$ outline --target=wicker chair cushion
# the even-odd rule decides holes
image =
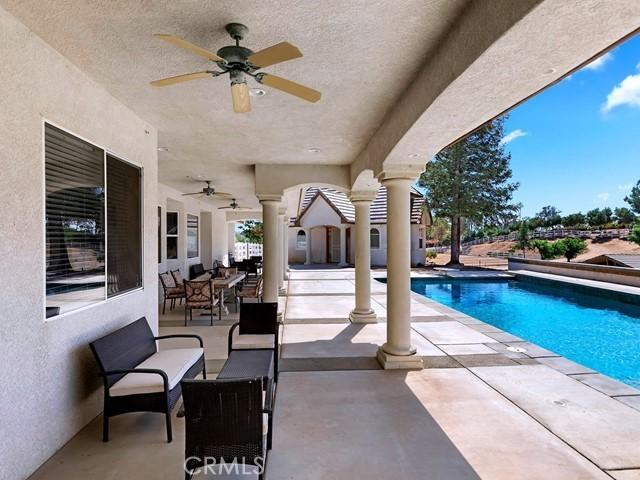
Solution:
[[[183,283],[183,278],[181,274],[180,270],[175,270],[171,271],[171,275],[172,275],[177,285],[182,285]]]
[[[173,277],[170,273],[166,272],[159,275],[163,286],[166,289],[171,288],[175,288],[177,285]]]
[[[184,286],[177,286],[175,287],[171,287],[166,289],[166,294],[167,298],[176,297],[184,297],[185,295],[185,291]]]
[[[173,389],[180,381],[184,375],[198,360],[203,355],[204,351],[202,348],[179,348],[175,349],[168,349],[159,351],[148,358],[135,368],[149,368],[162,370],[167,374],[169,382],[169,390]],[[117,396],[162,392],[163,390],[163,384],[162,377],[156,374],[136,373],[131,373],[126,375],[110,388],[110,396]]]
[[[241,349],[249,349],[274,348],[274,334],[264,335],[248,335],[238,335],[234,337],[233,342],[233,347]]]

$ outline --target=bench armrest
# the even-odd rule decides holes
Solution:
[[[233,349],[233,334],[235,330],[239,327],[240,324],[241,323],[237,322],[233,324],[229,330],[228,335],[228,354],[230,354]]]
[[[167,335],[154,337],[154,340],[160,340],[174,338],[194,338],[198,340],[201,348],[204,348],[203,340],[202,339],[199,335],[191,334],[175,334],[171,335]]]
[[[132,369],[124,369],[105,371],[99,374],[105,378],[105,387],[108,389],[106,385],[106,377],[110,375],[127,374],[133,373],[150,374],[157,374],[161,376],[163,380],[164,389],[165,393],[169,391],[168,384],[169,386],[168,378],[167,374],[162,370],[158,369],[140,368],[136,368]]]

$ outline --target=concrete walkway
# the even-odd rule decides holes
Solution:
[[[291,270],[287,296],[280,297],[280,307],[284,314],[281,371],[274,421],[274,444],[268,458],[267,478],[316,480],[387,479],[599,479],[640,480],[640,392],[485,323],[413,293],[412,298],[412,338],[427,368],[420,371],[382,371],[375,359],[376,348],[386,340],[386,286],[372,278],[372,304],[379,316],[379,324],[359,325],[348,323],[348,313],[353,308],[354,274],[353,269],[319,270]],[[104,445],[100,440],[100,418],[95,419],[36,473],[34,479],[182,478],[181,464],[184,447],[184,421],[173,417],[174,443],[165,444],[163,416],[155,414],[129,414],[112,419],[112,440]],[[210,327],[206,318],[197,319],[185,330],[204,336],[208,371],[216,372],[225,360],[227,332],[234,319],[234,314]],[[161,318],[161,334],[185,333],[179,308]],[[385,272],[374,271],[372,277],[383,277]]]

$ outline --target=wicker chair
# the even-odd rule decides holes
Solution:
[[[213,315],[214,317],[213,307],[218,304],[218,300],[215,295],[213,285],[211,280],[197,281],[189,281],[185,280],[183,281],[185,293],[185,328],[187,325],[187,314],[192,322],[193,318],[193,309],[210,309],[211,326],[213,326]]]
[[[237,294],[240,300],[241,306],[243,303],[244,298],[256,299],[262,303],[263,291],[263,279],[261,275],[255,283],[247,283]]]
[[[97,362],[104,385],[103,438],[104,443],[109,440],[109,417],[131,412],[156,412],[165,414],[167,441],[172,442],[171,412],[181,395],[180,380],[187,378],[194,378],[200,371],[206,379],[203,342],[200,336],[190,334],[154,336],[145,318],[143,317],[89,344]],[[158,352],[157,341],[170,338],[188,338],[196,340],[200,346],[195,348],[163,349]]]
[[[218,380],[183,380],[182,388],[185,416],[185,479],[189,480],[198,468],[205,466],[206,462],[221,464],[235,464],[254,465],[259,468],[259,479],[263,480],[267,454],[266,441],[268,426],[267,416],[271,411],[268,396],[263,405],[263,387],[261,378]]]
[[[177,270],[171,270],[170,272],[175,281],[176,285],[183,285],[184,280],[179,269],[175,269]]]
[[[185,296],[184,285],[181,283],[177,284],[172,274],[166,272],[159,275],[160,281],[163,288],[163,314],[165,314],[166,308],[166,301],[170,299],[170,309],[175,308],[175,300],[179,299],[181,304]]]

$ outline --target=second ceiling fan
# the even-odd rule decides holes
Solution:
[[[251,76],[258,82],[313,103],[321,99],[321,92],[275,75],[257,71],[262,68],[297,58],[302,57],[302,53],[294,46],[287,42],[282,42],[255,53],[248,48],[238,45],[248,32],[248,27],[238,23],[230,23],[225,27],[230,36],[235,40],[236,44],[220,48],[216,54],[212,52],[173,35],[163,34],[153,34],[158,38],[215,62],[220,70],[209,70],[179,75],[150,82],[152,86],[161,87],[198,79],[229,74],[231,82],[231,92],[234,111],[238,113],[250,112],[251,108],[247,76]]]

